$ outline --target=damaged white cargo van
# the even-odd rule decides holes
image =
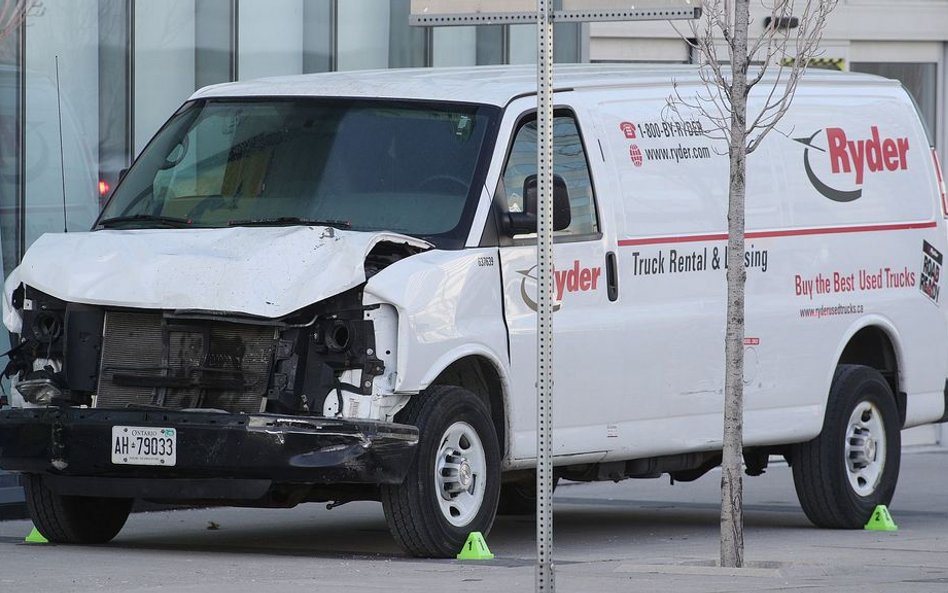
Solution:
[[[535,75],[532,67],[325,74],[229,84],[199,90],[172,116],[131,167],[90,232],[43,235],[6,283],[3,322],[17,337],[6,372],[15,382],[14,408],[0,411],[0,467],[22,473],[36,528],[53,542],[107,542],[120,531],[134,499],[270,507],[318,501],[380,500],[397,543],[416,556],[453,556],[469,531],[489,531],[498,509],[529,509],[535,457],[536,164]],[[945,420],[948,332],[940,279],[946,245],[946,203],[937,163],[912,101],[898,83],[875,77],[811,72],[800,86],[791,111],[748,162],[745,463],[749,475],[761,474],[774,453],[790,460],[802,509],[820,527],[859,528],[876,504],[890,502],[897,483],[901,429]],[[694,480],[720,462],[724,368],[727,159],[706,135],[708,123],[697,114],[670,121],[665,108],[673,80],[684,93],[700,84],[692,68],[559,66],[555,118],[555,341],[554,456],[558,478],[580,481],[669,475],[679,481]]]

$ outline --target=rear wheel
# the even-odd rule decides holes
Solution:
[[[133,499],[59,495],[49,489],[41,475],[24,475],[24,488],[27,505],[35,527],[49,542],[75,544],[96,544],[105,543],[113,539],[123,527],[130,513]]]
[[[498,440],[486,405],[470,391],[454,386],[433,386],[413,398],[397,418],[401,422],[418,426],[420,435],[417,454],[402,484],[381,486],[381,497],[389,528],[399,545],[412,555],[426,557],[452,557],[459,552],[470,531],[479,531],[486,536],[495,518],[500,486],[500,454]]]
[[[808,518],[817,526],[833,528],[861,528],[868,520],[876,505],[890,503],[897,483],[901,454],[899,416],[891,389],[878,370],[858,365],[839,365],[834,376],[821,435],[810,441],[794,446],[791,455],[794,481],[800,504]]]

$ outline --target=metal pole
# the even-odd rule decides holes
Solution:
[[[537,83],[538,108],[537,115],[538,137],[538,215],[537,238],[538,281],[537,352],[537,499],[536,530],[537,560],[535,587],[537,593],[551,593],[555,591],[554,569],[552,555],[553,534],[552,499],[552,386],[552,372],[553,338],[552,332],[553,244],[553,129],[553,19],[552,0],[537,0],[538,73]]]

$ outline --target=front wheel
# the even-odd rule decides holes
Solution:
[[[459,552],[470,532],[479,531],[486,536],[495,517],[500,487],[500,456],[499,445],[487,406],[471,392],[455,386],[433,386],[413,398],[397,418],[400,422],[416,425],[419,429],[418,451],[402,484],[381,486],[381,497],[388,526],[399,545],[412,555],[423,557],[452,557]]]
[[[809,519],[818,527],[860,529],[868,520],[876,505],[890,503],[896,487],[899,471],[901,450],[899,416],[891,389],[878,370],[858,365],[839,365],[833,379],[821,434],[811,441],[793,446],[791,454],[794,483],[801,506]]]
[[[50,542],[72,544],[96,544],[105,543],[113,539],[123,527],[130,513],[133,499],[59,495],[46,485],[41,475],[23,475],[23,483],[28,509],[36,529]]]

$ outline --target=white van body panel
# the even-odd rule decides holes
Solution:
[[[238,227],[219,229],[145,229],[132,231],[114,230],[61,234],[45,234],[31,246],[19,267],[9,276],[4,303],[4,319],[10,331],[19,332],[18,322],[9,305],[12,292],[21,282],[60,299],[84,304],[172,310],[188,309],[245,314],[269,318],[281,317],[365,281],[364,258],[378,242],[389,241],[424,249],[431,246],[425,241],[393,233],[352,232],[325,227],[292,226],[288,227]]]
[[[505,382],[508,370],[506,330],[500,306],[500,287],[496,247],[455,251],[432,250],[409,257],[389,266],[371,278],[365,287],[366,303],[391,303],[399,313],[397,371],[394,388],[396,392],[416,393],[431,384],[445,368],[455,361],[468,356],[482,356],[490,361]]]
[[[906,427],[935,420],[943,415],[946,350],[943,310],[919,290],[924,240],[944,252],[945,223],[931,196],[936,195],[929,147],[912,105],[901,88],[890,84],[868,85],[853,96],[853,89],[801,84],[791,111],[748,161],[747,235],[748,269],[746,314],[745,445],[761,445],[808,440],[819,433],[834,368],[849,339],[862,327],[882,328],[892,343],[899,369],[900,389],[908,395]],[[644,396],[623,416],[677,419],[656,437],[670,444],[659,452],[691,450],[702,440],[708,448],[720,447],[721,423],[713,420],[722,410],[727,183],[727,159],[705,135],[665,126],[667,87],[650,87],[597,94],[595,108],[607,133],[604,143],[617,171],[621,237],[619,241],[622,313],[614,318],[629,321],[630,331],[648,338],[628,342]],[[838,143],[844,133],[848,142],[894,139],[889,159],[857,180],[858,166],[850,147],[828,152],[825,129],[832,129]],[[861,193],[849,202],[833,201],[818,193],[804,170],[808,165],[817,179],[828,178],[842,191]],[[829,289],[814,295],[806,291],[806,282],[830,279]],[[638,133],[633,140],[622,131],[623,122],[635,122]],[[804,162],[806,146],[798,138],[812,136],[813,148]],[[637,165],[630,153],[633,144],[642,157]],[[706,128],[710,124],[695,114],[691,118]],[[752,95],[749,112],[759,103]],[[696,90],[684,85],[682,96]],[[836,157],[838,173],[827,156]]]

